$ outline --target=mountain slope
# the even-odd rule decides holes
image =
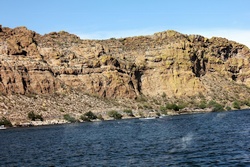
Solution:
[[[124,107],[136,110],[141,109],[158,109],[167,102],[176,103],[185,103],[185,107],[194,107],[192,103],[198,103],[201,101],[215,100],[223,105],[232,107],[233,101],[240,101],[244,107],[243,101],[248,100],[250,91],[250,70],[249,66],[250,50],[244,45],[222,38],[215,37],[208,39],[199,35],[185,35],[172,30],[158,33],[148,36],[141,36],[117,39],[101,40],[82,40],[78,37],[63,31],[46,34],[42,36],[24,27],[19,27],[12,29],[0,26],[0,92],[7,98],[11,96],[25,96],[36,95],[42,99],[46,96],[70,94],[74,97],[76,92],[80,94],[98,98],[111,99],[115,101],[123,101]],[[2,109],[1,115],[9,117],[13,120],[17,118],[11,114],[6,114],[6,109]],[[25,120],[27,113],[25,110],[18,115]],[[4,102],[5,107],[10,105]],[[37,110],[45,115],[44,111]],[[55,102],[60,101],[52,98]]]

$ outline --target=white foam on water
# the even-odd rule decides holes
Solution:
[[[188,133],[187,135],[181,138],[182,148],[182,149],[186,149],[191,143],[193,139],[194,135],[193,133]]]
[[[214,116],[213,121],[218,121],[226,117],[227,115],[227,113],[225,112],[219,112],[221,113],[217,113],[215,117]]]

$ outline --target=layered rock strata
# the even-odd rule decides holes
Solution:
[[[64,94],[72,90],[94,96],[115,99],[136,99],[142,96],[150,98],[155,98],[165,96],[170,99],[178,99],[203,95],[202,96],[212,99],[214,94],[219,96],[218,91],[236,98],[234,93],[227,93],[233,88],[237,90],[240,99],[248,96],[250,84],[250,51],[246,46],[224,38],[214,37],[209,39],[199,35],[185,35],[175,31],[171,30],[154,34],[149,36],[141,36],[116,39],[112,38],[107,40],[83,40],[75,35],[62,31],[41,35],[24,27],[18,27],[13,29],[0,26],[0,92],[4,95],[11,95],[15,94],[26,95],[34,94],[41,95]],[[219,84],[220,79],[224,85]]]

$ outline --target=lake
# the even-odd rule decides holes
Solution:
[[[244,110],[240,111],[216,112],[212,113],[172,116],[156,119],[138,119],[107,121],[99,122],[71,124],[22,128],[15,128],[4,130],[0,130],[0,166],[86,166],[179,166],[250,166],[250,110]]]

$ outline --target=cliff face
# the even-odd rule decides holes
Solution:
[[[245,46],[223,38],[215,38],[208,39],[198,35],[184,35],[172,30],[155,34],[150,36],[143,36],[119,39],[99,40],[82,40],[78,37],[63,31],[57,33],[55,32],[42,36],[24,27],[20,27],[13,29],[0,27],[0,91],[5,94],[25,94],[29,93],[42,94],[46,94],[59,93],[64,91],[68,88],[73,88],[83,92],[100,96],[112,98],[135,98],[141,95],[152,97],[165,94],[169,97],[194,96],[202,93],[206,96],[210,90],[206,84],[202,79],[212,75],[224,78],[236,84],[243,84],[250,87],[250,70],[249,66],[250,50]]]
[[[1,110],[0,115],[12,118],[21,117],[27,120],[27,112],[35,110],[51,118],[57,115],[63,115],[57,110],[62,110],[81,113],[83,108],[90,110],[99,105],[86,103],[86,96],[91,97],[92,101],[96,101],[101,104],[100,99],[96,100],[92,98],[104,98],[104,109],[112,104],[105,102],[105,99],[118,99],[118,106],[122,105],[126,108],[139,109],[158,109],[168,101],[175,102],[185,102],[188,107],[192,107],[191,103],[196,100],[215,100],[226,106],[232,106],[233,101],[238,100],[242,101],[249,100],[250,88],[250,50],[244,45],[222,38],[214,37],[210,39],[197,35],[185,35],[171,30],[154,34],[150,36],[143,36],[104,40],[82,40],[78,37],[63,31],[50,33],[42,36],[24,27],[19,27],[12,29],[0,26],[0,93],[5,96],[0,99]],[[31,109],[19,100],[25,98],[28,103],[36,103]],[[46,95],[58,95],[57,99],[52,97],[47,99]],[[34,97],[39,100],[30,100],[25,97]],[[39,105],[45,105],[46,110],[40,108]],[[64,96],[71,94],[65,102]],[[76,102],[71,104],[70,99]],[[56,103],[65,104],[61,106]]]

